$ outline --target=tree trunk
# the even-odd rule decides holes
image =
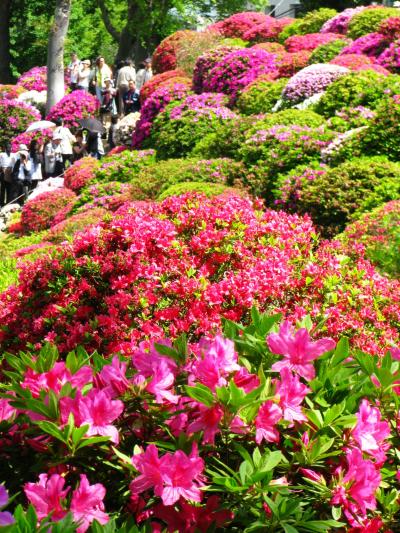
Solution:
[[[46,113],[64,97],[64,44],[68,29],[72,0],[56,0],[55,14],[53,24],[50,33],[48,45],[47,72],[47,84],[48,88],[47,93]]]
[[[13,83],[10,65],[11,61],[10,50],[10,22],[11,0],[0,0],[0,75],[0,83],[4,84]]]

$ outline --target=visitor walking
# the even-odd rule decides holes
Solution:
[[[7,143],[4,147],[3,151],[0,154],[0,170],[2,177],[1,181],[0,200],[0,207],[12,201],[12,194],[13,184],[12,173],[13,169],[16,159],[16,154],[12,153],[10,143]]]
[[[105,86],[102,92],[102,100],[100,110],[101,116],[108,115],[116,115],[116,110],[115,99],[116,91],[112,85],[112,80],[108,78],[105,81]]]
[[[101,105],[102,99],[102,91],[105,87],[105,81],[107,78],[112,79],[112,72],[109,66],[105,62],[104,57],[100,56],[96,61],[96,65],[94,71],[94,76],[92,82],[91,82],[93,87],[94,85],[97,98]]]
[[[61,144],[62,138],[60,135],[54,134],[53,139],[47,143],[44,150],[45,170],[47,177],[57,177],[63,174],[64,169],[63,160],[61,149]]]
[[[78,75],[78,81],[77,88],[80,90],[88,91],[89,90],[89,86],[91,71],[91,64],[90,60],[82,60]]]
[[[118,74],[116,87],[118,91],[118,110],[121,115],[124,109],[124,95],[128,92],[129,88],[129,83],[136,80],[136,72],[133,63],[132,59],[127,59],[123,67],[119,70]]]
[[[140,96],[138,90],[137,92],[135,81],[130,81],[128,91],[124,96],[124,111],[126,115],[130,113],[137,112],[140,110]]]
[[[137,73],[136,83],[136,87],[139,92],[142,88],[144,84],[148,81],[152,79],[153,75],[151,64],[152,62],[150,58],[147,58],[141,65],[141,67]]]
[[[71,61],[67,68],[67,72],[70,77],[70,87],[71,91],[73,91],[77,89],[78,82],[78,78],[80,66],[80,62],[76,53],[72,53],[71,56]]]
[[[31,187],[31,164],[29,160],[29,152],[25,150],[19,150],[16,161],[13,168],[12,175],[13,184],[12,191],[12,201],[16,200],[20,205],[24,204],[28,197],[29,191]]]
[[[62,118],[58,118],[54,121],[57,127],[54,130],[53,134],[53,138],[56,136],[61,138],[60,148],[62,153],[63,165],[63,171],[65,170],[67,162],[70,165],[72,161],[72,143],[76,140],[74,136],[68,128],[64,126],[64,122]]]

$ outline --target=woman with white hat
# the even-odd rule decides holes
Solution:
[[[62,136],[59,134],[55,134],[52,140],[47,143],[44,150],[45,170],[47,177],[57,177],[63,174],[63,159],[62,155],[61,146]]]
[[[82,90],[89,91],[89,86],[91,71],[91,64],[90,60],[82,60],[78,75],[78,84],[77,86],[78,90]]]

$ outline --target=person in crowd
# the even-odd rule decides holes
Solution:
[[[80,62],[76,53],[72,53],[71,56],[71,61],[67,68],[67,73],[69,74],[70,78],[70,87],[71,91],[73,91],[77,89],[78,83],[78,79],[80,67]]]
[[[100,110],[102,117],[102,121],[106,123],[107,119],[116,114],[116,108],[115,99],[116,91],[112,85],[112,81],[109,77],[105,81],[105,86],[102,92],[102,100]]]
[[[73,145],[73,150],[72,161],[74,162],[86,156],[87,156],[87,152],[86,152],[83,140],[83,136],[82,132],[79,131],[76,135],[76,141]]]
[[[112,72],[109,66],[105,62],[104,57],[100,56],[96,61],[96,66],[95,66],[93,78],[91,83],[95,86],[96,95],[101,105],[102,102],[102,91],[105,87],[105,81],[107,78],[112,79]]]
[[[54,129],[53,136],[57,136],[61,138],[60,146],[63,160],[63,172],[67,165],[71,164],[72,160],[72,143],[76,140],[74,136],[68,128],[64,126],[64,121],[60,117],[55,120],[56,128]]]
[[[132,58],[125,61],[124,66],[120,69],[118,73],[117,82],[116,86],[118,91],[118,103],[119,113],[122,114],[124,107],[123,103],[124,101],[124,95],[128,92],[129,88],[129,83],[136,80],[136,72],[133,63]]]
[[[28,197],[29,192],[31,188],[31,181],[32,177],[31,170],[31,163],[29,159],[29,152],[26,150],[20,150],[17,155],[17,158],[12,171],[13,187],[12,200],[18,201],[20,205],[24,204]]]
[[[152,68],[152,62],[150,58],[147,58],[141,65],[141,67],[137,73],[136,86],[137,90],[140,92],[141,89],[146,82],[152,79],[153,75]]]
[[[44,150],[45,170],[47,177],[57,177],[63,174],[64,170],[63,158],[61,150],[61,145],[62,139],[61,135],[54,133],[52,140],[47,143]]]
[[[13,154],[11,150],[11,144],[7,143],[0,154],[0,168],[1,178],[0,201],[0,208],[11,201],[12,201],[12,194],[13,184],[12,173],[16,158],[16,154]]]
[[[84,136],[85,147],[87,152],[90,156],[100,160],[104,153],[104,149],[100,133],[95,132],[85,131]]]
[[[33,139],[29,146],[29,158],[31,178],[31,182],[30,187],[32,191],[37,186],[38,182],[42,180],[43,176],[42,175],[43,151],[43,145],[38,142],[38,140]]]
[[[140,111],[140,102],[139,93],[136,89],[135,81],[130,81],[129,83],[128,92],[124,96],[124,110],[125,114],[136,112]]]
[[[116,145],[115,138],[115,134],[116,128],[118,121],[118,116],[114,115],[111,119],[111,124],[108,133],[108,139],[109,150],[113,149]]]
[[[81,62],[80,68],[78,74],[77,89],[87,91],[89,90],[90,77],[91,73],[91,64],[90,60],[86,59]]]

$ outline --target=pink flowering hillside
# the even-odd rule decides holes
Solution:
[[[79,125],[78,120],[84,118],[90,117],[96,114],[99,104],[97,98],[84,90],[78,90],[63,97],[50,111],[46,119],[51,121],[61,117],[67,127],[78,127]]]

